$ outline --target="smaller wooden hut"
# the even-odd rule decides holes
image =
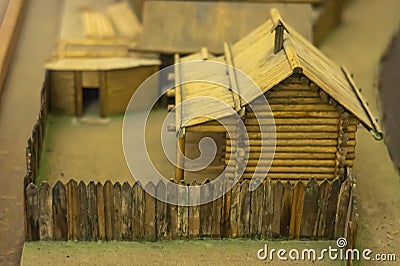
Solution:
[[[50,89],[50,112],[79,116],[84,114],[86,105],[94,100],[100,106],[99,115],[104,116],[123,113],[132,95],[140,84],[159,69],[160,62],[158,54],[146,53],[137,53],[130,51],[136,44],[141,32],[141,25],[128,4],[124,2],[116,4],[110,0],[86,0],[82,1],[74,0],[67,0],[65,4],[59,43],[53,59],[44,66],[49,71]],[[156,87],[150,94],[155,96],[158,92]]]
[[[214,120],[224,118],[229,119],[230,114],[203,97],[184,105],[176,113],[176,129],[181,132],[178,146],[187,157],[192,158],[198,156],[198,140],[204,137],[213,137],[218,147],[217,157],[206,169],[197,172],[187,171],[177,168],[176,178],[179,182],[183,177],[187,183],[194,179],[201,182],[203,178],[216,178],[224,169],[227,177],[237,177],[237,173],[244,171],[242,178],[252,178],[256,167],[259,163],[267,165],[271,159],[271,152],[275,152],[272,163],[267,176],[273,179],[294,180],[315,178],[321,180],[345,179],[347,169],[351,170],[354,164],[357,126],[360,123],[378,139],[382,138],[381,130],[348,71],[336,65],[309,42],[283,21],[278,12],[274,8],[271,12],[271,18],[240,41],[231,46],[226,43],[224,56],[210,59],[233,66],[245,73],[261,88],[261,94],[250,95],[244,86],[232,91],[233,86],[238,86],[236,72],[227,70],[221,73],[214,73],[209,68],[209,75],[223,75],[231,84],[229,88],[214,84],[196,82],[179,85],[175,88],[176,104],[195,97],[204,96],[212,97],[221,101],[239,113],[245,125],[249,138],[249,160],[244,164],[246,169],[241,169],[243,162],[227,168],[229,160],[240,162],[241,155],[238,139],[226,133],[226,129]],[[273,114],[267,113],[255,119],[254,111],[243,98],[236,99],[234,91],[244,92],[247,98],[255,102],[264,93]],[[276,149],[268,148],[270,143],[274,144],[273,139],[260,141],[260,128],[271,126],[274,121],[276,132]],[[205,59],[204,52],[186,58],[176,57],[176,63],[194,59]],[[179,78],[190,73],[184,73],[185,69],[176,64],[176,84],[179,84]],[[201,110],[204,117],[189,120]],[[179,164],[184,166],[183,158],[177,157]],[[265,144],[268,149],[260,149]]]

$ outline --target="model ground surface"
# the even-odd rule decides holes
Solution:
[[[298,248],[299,250],[313,248],[318,252],[321,250],[330,246],[335,247],[335,243],[324,241],[314,243],[299,241],[279,241],[241,240],[198,240],[196,241],[141,242],[119,242],[99,243],[95,242],[87,243],[73,243],[69,242],[65,243],[55,242],[26,243],[23,254],[23,265],[36,265],[39,260],[41,265],[61,265],[90,264],[95,261],[104,264],[133,265],[222,265],[226,264],[233,265],[280,265],[283,263],[276,258],[271,261],[267,260],[259,260],[256,252],[267,244],[269,249],[273,248],[278,249],[282,248],[287,249]],[[317,263],[320,265],[345,265],[344,261],[333,261],[324,260]],[[284,265],[309,265],[314,263],[308,261],[304,262],[294,261],[287,261]]]
[[[0,188],[0,242],[0,264],[18,263],[22,248],[23,241],[22,180],[25,174],[25,146],[39,109],[39,96],[44,73],[42,69],[43,62],[49,57],[52,46],[57,34],[58,18],[62,8],[62,1],[30,1],[22,33],[7,83],[2,96],[0,108],[0,177],[2,181]],[[395,253],[399,258],[400,238],[400,180],[384,142],[376,142],[365,129],[360,127],[357,138],[356,159],[354,171],[357,176],[357,187],[359,219],[358,247],[371,248],[374,252]],[[398,27],[400,20],[398,13],[400,2],[396,0],[371,1],[367,0],[352,0],[344,9],[343,22],[319,48],[336,62],[343,64],[354,73],[355,82],[362,88],[362,92],[374,114],[382,116],[375,85],[380,58],[392,35]],[[46,247],[47,243],[27,243],[24,262],[41,261],[50,263],[51,259],[62,259],[68,250],[75,249],[73,256],[81,256],[82,260],[90,258],[89,262],[114,263],[123,257],[130,258],[127,264],[145,257],[145,264],[158,264],[162,258],[175,257],[202,260],[200,254],[206,254],[209,261],[244,264],[248,264],[246,259],[257,260],[253,253],[262,241],[252,246],[248,242],[240,244],[235,248],[224,241],[216,241],[219,249],[215,247],[203,252],[195,252],[196,242],[187,242],[187,253],[184,246],[175,246],[175,251],[161,256],[156,255],[175,243],[88,243],[84,249],[81,243],[68,242],[54,243],[54,247]],[[101,170],[95,165],[91,172],[83,167],[80,171],[89,171],[79,179],[99,176],[99,172],[106,173],[106,168]],[[60,168],[53,172],[54,178],[59,178],[62,172],[73,175],[74,168],[64,169]],[[120,146],[111,141],[109,147],[114,147],[115,155],[121,151]],[[142,249],[130,249],[128,245],[144,245]],[[117,128],[120,122],[112,121],[108,126]],[[101,257],[98,250],[111,250]],[[77,141],[81,140],[83,145],[85,138],[76,137]],[[163,248],[151,249],[152,244]],[[296,246],[295,242],[289,242],[290,246]],[[316,241],[310,245],[319,245]],[[119,160],[124,158],[119,154]]]

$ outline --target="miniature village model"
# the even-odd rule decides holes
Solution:
[[[176,53],[174,80],[176,86],[167,93],[175,99],[175,105],[197,97],[206,96],[219,100],[239,114],[249,135],[248,160],[243,166],[237,138],[229,134],[217,119],[230,120],[230,115],[204,99],[176,108],[174,129],[179,133],[176,141],[178,161],[182,161],[181,154],[193,159],[199,156],[198,143],[203,137],[211,137],[217,145],[217,153],[211,164],[204,169],[196,172],[176,167],[175,179],[143,184],[134,180],[117,182],[87,182],[76,180],[38,183],[37,180],[49,115],[85,116],[86,100],[94,96],[100,103],[99,116],[123,114],[131,97],[143,81],[158,70],[161,63],[154,50],[137,53],[137,30],[122,26],[129,20],[135,25],[136,17],[126,5],[119,4],[97,10],[83,10],[83,24],[73,28],[83,32],[63,33],[55,58],[46,64],[47,74],[43,87],[40,112],[26,151],[28,171],[24,181],[26,240],[81,240],[85,241],[191,239],[208,238],[306,239],[310,240],[348,238],[350,248],[354,247],[357,230],[357,214],[354,177],[352,168],[354,163],[357,125],[362,124],[378,140],[382,138],[382,132],[348,71],[334,63],[281,17],[277,9],[271,9],[271,17],[237,41],[221,43],[222,50],[213,54],[204,46],[199,53],[184,56]],[[180,76],[187,74],[178,64],[192,60],[215,61],[238,69],[250,77],[262,91],[250,95],[237,80],[237,73],[230,68],[219,74],[231,83],[229,88],[212,84],[196,82],[180,85]],[[186,187],[207,183],[214,180],[224,170],[224,182],[199,191],[200,197],[222,191],[242,172],[239,182],[223,195],[212,202],[198,206],[177,206],[153,197],[148,191],[167,197],[191,198]],[[254,177],[255,165],[272,162],[268,172],[258,178],[266,179],[253,191],[249,190],[250,179]],[[248,106],[264,95],[272,111],[255,118],[255,110]],[[260,128],[275,124],[276,139],[260,140]],[[175,183],[183,186],[177,195],[168,192],[169,185]],[[208,112],[204,117],[190,120],[199,110]],[[157,95],[160,89],[155,87],[148,95]],[[232,91],[247,93],[246,100]],[[264,145],[268,147],[272,142],[275,149],[259,149]],[[67,5],[66,12],[78,9]],[[306,23],[305,32],[309,32],[310,24]],[[227,167],[229,161],[234,161],[233,166]]]

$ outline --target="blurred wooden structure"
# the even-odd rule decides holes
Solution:
[[[260,25],[267,19],[269,10],[276,7],[293,27],[304,37],[315,44],[319,44],[340,22],[343,6],[346,0],[247,0],[219,1],[215,0],[197,1],[139,0],[131,0],[132,5],[137,11],[137,15],[142,16],[143,28],[143,34],[138,45],[140,49],[165,53],[193,53],[205,45],[211,53],[223,54],[223,42],[236,42]]]
[[[9,0],[7,8],[5,12],[4,17],[0,18],[3,21],[0,21],[0,41],[1,39],[0,48],[0,97],[2,92],[2,91],[11,62],[12,57],[14,53],[24,16],[28,1],[24,0]]]
[[[210,53],[219,54],[224,53],[223,42],[237,42],[255,28],[262,24],[268,17],[269,10],[274,7],[278,8],[294,27],[298,31],[309,40],[312,41],[312,10],[311,5],[307,4],[257,3],[246,3],[234,1],[224,2],[172,1],[145,1],[143,8],[143,32],[137,47],[141,50],[152,51],[170,54],[176,53],[183,54],[198,52],[203,47],[207,47]]]
[[[51,111],[70,115],[82,116],[83,110],[85,89],[93,89],[98,95],[100,106],[100,115],[105,116],[124,112],[130,98],[140,84],[147,78],[158,70],[160,62],[157,54],[148,54],[134,53],[129,50],[135,46],[142,31],[141,24],[128,5],[124,2],[116,4],[110,0],[95,1],[91,0],[80,1],[74,0],[67,0],[64,9],[59,43],[53,59],[45,65],[49,73],[50,85],[50,105]],[[157,87],[153,93],[158,93]]]
[[[195,141],[207,136],[219,135],[215,140],[218,147],[217,158],[204,170],[198,172],[177,170],[176,179],[190,182],[193,177],[206,176],[213,179],[225,169],[226,177],[237,178],[240,171],[244,171],[243,178],[252,178],[257,165],[261,162],[261,168],[272,161],[272,165],[267,176],[273,179],[292,180],[315,178],[321,180],[338,178],[343,180],[346,174],[345,169],[351,169],[354,163],[357,125],[361,122],[378,139],[382,139],[382,133],[380,128],[347,70],[336,65],[290,26],[284,22],[276,10],[272,10],[273,17],[234,45],[225,44],[225,55],[208,60],[225,63],[238,69],[249,76],[261,90],[254,92],[238,81],[236,74],[228,69],[219,72],[220,80],[227,79],[230,89],[217,84],[194,82],[176,86],[174,92],[177,105],[187,100],[196,99],[176,110],[176,131],[181,133],[179,142],[186,143],[182,152],[189,158],[196,156],[194,147],[198,145]],[[229,135],[226,130],[217,120],[223,120],[234,127],[237,123],[225,106],[229,106],[240,115],[249,137],[249,142],[244,147],[237,128],[235,134]],[[179,78],[192,75],[189,67],[176,66],[175,77],[179,85]],[[203,77],[219,74],[211,66],[200,70]],[[264,106],[258,104],[259,98],[265,95],[272,113],[263,110]],[[186,58],[176,57],[176,64],[193,58],[204,59],[200,53]],[[261,139],[260,127],[268,131],[265,138]],[[263,172],[254,177],[264,178],[267,170],[266,166]],[[243,153],[248,153],[250,159],[243,163]],[[222,102],[210,101],[202,96],[212,97]],[[276,142],[274,140],[274,130],[269,128],[275,124]],[[227,166],[230,160],[235,160],[233,166]],[[254,104],[253,110],[247,106],[250,102]],[[240,98],[232,91],[240,91]],[[276,34],[280,29],[285,34]],[[276,144],[275,154],[272,153]],[[200,111],[202,116],[197,117]],[[247,166],[241,170],[242,165]]]

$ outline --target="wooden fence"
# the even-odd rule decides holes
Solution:
[[[27,186],[25,191],[26,225],[26,241],[49,240],[138,240],[187,239],[203,237],[212,238],[238,237],[267,239],[271,238],[286,239],[335,239],[346,235],[350,241],[355,241],[356,221],[355,202],[352,182],[348,179],[342,183],[338,179],[318,183],[314,178],[307,182],[300,181],[293,183],[267,180],[254,191],[249,191],[249,181],[244,181],[237,184],[222,197],[204,205],[187,207],[167,204],[156,199],[144,191],[138,183],[113,183],[108,181],[103,184],[91,182],[87,184],[70,180],[66,185],[59,181],[53,187],[44,181],[39,187],[32,183]],[[157,194],[172,197],[177,195],[166,193],[168,184],[161,182],[156,185],[149,183],[145,186]],[[210,190],[200,189],[201,198],[208,193],[219,193],[223,188],[219,185],[213,185]],[[188,190],[183,190],[177,196],[188,198]]]
[[[39,114],[36,122],[33,128],[31,137],[27,140],[26,155],[26,162],[27,172],[26,176],[24,180],[24,188],[30,183],[35,183],[39,172],[39,168],[43,145],[45,137],[46,125],[48,117],[49,111],[49,87],[48,72],[46,72],[45,79],[42,86],[41,95],[41,101]]]

